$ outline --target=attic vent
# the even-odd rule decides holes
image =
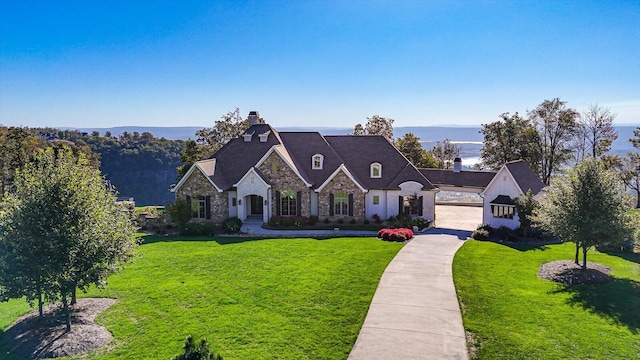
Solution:
[[[267,142],[268,137],[270,133],[270,130],[262,134],[258,134],[260,142],[265,143],[263,142]]]
[[[251,139],[254,133],[255,132],[250,132],[252,133],[247,133],[243,134],[244,143],[245,142],[251,142]]]

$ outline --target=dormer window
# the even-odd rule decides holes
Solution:
[[[251,142],[251,139],[254,133],[255,132],[250,132],[252,133],[247,133],[243,134],[244,143],[245,142]]]
[[[372,163],[370,166],[370,177],[373,178],[381,178],[382,176],[382,165],[379,163]]]
[[[312,158],[312,169],[315,170],[322,170],[323,168],[323,164],[324,156],[321,154],[314,154]]]
[[[268,137],[271,131],[270,130],[262,134],[257,135],[259,136],[259,141],[263,143],[266,142],[267,142]]]

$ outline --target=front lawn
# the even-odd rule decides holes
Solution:
[[[539,279],[537,273],[541,264],[556,260],[572,260],[574,247],[571,243],[537,247],[521,245],[511,247],[490,242],[481,242],[470,240],[457,252],[453,266],[454,280],[463,311],[464,328],[474,337],[477,359],[640,359],[640,256],[631,254],[620,256],[590,252],[588,261],[601,263],[612,268],[613,282],[603,285],[564,286],[553,282]]]
[[[98,317],[98,322],[106,326],[115,338],[107,350],[100,350],[88,358],[113,359],[167,359],[179,353],[187,335],[192,334],[196,340],[205,336],[213,348],[227,359],[345,359],[353,346],[382,273],[402,245],[373,238],[303,239],[274,239],[218,238],[211,240],[174,237],[148,237],[139,249],[140,257],[122,273],[112,276],[105,290],[91,290],[85,297],[112,297],[119,300],[116,304]],[[25,302],[17,300],[0,304],[0,329],[5,329],[20,314],[29,310]]]

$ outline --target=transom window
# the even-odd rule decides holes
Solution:
[[[322,170],[323,168],[323,164],[324,156],[321,154],[314,154],[312,158],[312,169],[315,170]]]
[[[292,190],[286,190],[281,192],[281,215],[286,216],[293,216],[297,215],[297,193]]]
[[[495,205],[491,204],[491,210],[494,218],[511,219],[513,219],[515,214],[515,207],[513,206],[499,205]]]
[[[381,178],[382,176],[382,165],[379,163],[372,163],[370,166],[370,177],[373,178]]]
[[[192,218],[200,219],[204,219],[206,216],[206,210],[205,197],[203,196],[198,196],[196,197],[192,197],[191,203],[192,213]]]
[[[336,215],[340,215],[345,216],[349,214],[349,195],[345,192],[338,192],[334,194],[334,214]]]

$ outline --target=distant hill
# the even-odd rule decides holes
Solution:
[[[102,137],[107,131],[111,132],[112,136],[119,136],[125,132],[130,133],[139,132],[137,133],[149,132],[157,138],[164,138],[170,140],[179,140],[196,139],[195,132],[203,127],[154,127],[132,126],[120,126],[122,127],[100,128],[77,128],[61,127],[60,130],[75,130],[90,134],[94,131],[98,131]]]

